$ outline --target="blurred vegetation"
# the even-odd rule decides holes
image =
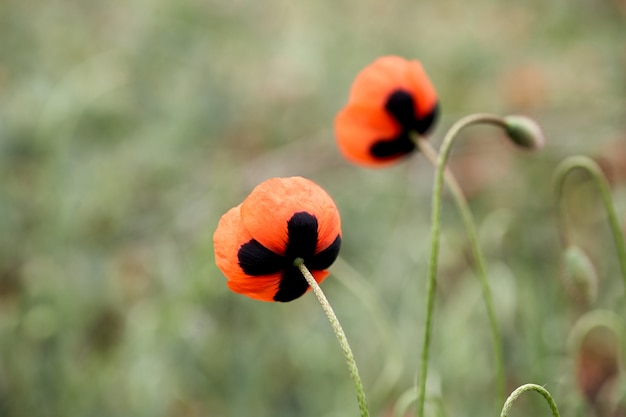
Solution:
[[[126,2],[3,0],[0,12],[0,416],[130,416],[303,416],[343,417],[357,413],[352,385],[330,328],[313,296],[285,304],[260,303],[229,292],[213,260],[212,235],[220,216],[263,180],[273,176],[305,175],[320,184],[335,198],[343,217],[343,258],[353,266],[378,299],[365,303],[332,275],[324,286],[354,348],[374,415],[387,416],[401,393],[413,384],[419,356],[428,248],[432,168],[419,154],[388,170],[367,170],[349,165],[337,154],[332,129],[334,114],[343,104],[355,73],[381,54],[397,54],[422,60],[441,96],[443,115],[432,141],[437,146],[445,129],[458,117],[474,112],[525,113],[544,126],[548,144],[539,155],[517,151],[494,129],[472,128],[455,152],[453,166],[471,200],[488,260],[504,341],[509,389],[530,381],[548,387],[565,415],[587,415],[584,392],[577,384],[576,361],[566,339],[582,309],[569,300],[558,280],[561,249],[552,210],[551,173],[563,156],[580,153],[596,157],[608,171],[621,219],[626,206],[626,3],[622,0],[494,1],[267,1],[131,0]],[[446,203],[430,392],[441,394],[447,415],[497,415],[500,404],[495,404],[487,319],[470,263],[463,229],[452,204]],[[590,253],[600,276],[600,293],[595,305],[624,314],[626,305],[611,238],[596,192],[580,174],[568,188],[571,223],[581,246]],[[519,401],[517,415],[549,415],[540,398]],[[390,322],[387,336],[373,327],[370,303],[378,302]],[[388,360],[400,365],[397,379],[376,383]]]

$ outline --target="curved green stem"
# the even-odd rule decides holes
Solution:
[[[560,415],[556,404],[550,393],[543,387],[539,385],[535,384],[526,384],[519,387],[512,392],[506,400],[501,412],[500,417],[507,417],[509,412],[511,409],[514,401],[522,394],[527,391],[535,391],[541,394],[545,398],[549,405],[552,412],[553,417],[560,417]]]
[[[474,124],[491,124],[506,129],[504,118],[495,115],[485,114],[475,114],[463,118],[456,122],[447,132],[442,143],[437,163],[437,168],[434,181],[433,192],[431,230],[431,249],[428,272],[427,298],[425,326],[420,368],[418,379],[418,400],[416,413],[418,417],[424,417],[424,408],[432,326],[434,303],[436,291],[436,279],[438,263],[441,214],[441,206],[443,182],[446,163],[449,157],[452,145],[460,130]],[[469,233],[475,256],[478,254],[476,261],[481,276],[486,275],[484,261],[478,249],[476,233],[472,223]],[[495,343],[494,355],[501,354],[499,336]],[[472,220],[468,217],[469,210],[464,202],[462,212],[465,220]],[[490,295],[489,287],[484,279],[483,288],[483,294]],[[498,328],[495,324],[495,317],[490,312],[490,319],[492,323],[492,330]]]
[[[496,317],[493,299],[487,275],[485,258],[481,250],[475,225],[471,211],[462,190],[451,171],[444,166],[444,180],[453,197],[463,221],[469,241],[469,243],[476,265],[476,267],[482,290],[482,295],[487,312],[492,338],[492,346],[493,352],[498,394],[498,398],[504,399],[505,391],[505,378],[502,347],[500,332]],[[417,143],[421,152],[437,167],[437,154],[435,150],[425,138],[418,138]]]
[[[359,375],[357,366],[351,349],[342,327],[331,306],[324,294],[321,288],[305,265],[302,258],[297,258],[294,262],[294,266],[298,267],[317,298],[327,316],[332,328],[335,333],[348,366],[352,378],[356,393],[361,417],[369,417],[369,413],[362,383]]]
[[[392,320],[382,304],[374,286],[360,274],[356,269],[339,255],[333,265],[333,276],[360,300],[364,308],[368,310],[373,324],[378,331],[381,343],[387,353],[385,363],[378,377],[371,387],[370,393],[376,393],[380,396],[384,396],[391,391],[402,373],[404,366],[401,359],[402,355],[397,343],[397,338],[392,325]]]
[[[411,405],[417,401],[415,389],[409,389],[402,394],[398,399],[394,407],[393,416],[396,417],[401,417],[405,416],[407,411]],[[437,410],[435,415],[438,417],[446,417],[447,413],[446,415],[444,404],[440,397],[433,398],[428,398],[427,401],[430,401],[435,406]]]
[[[568,343],[572,351],[578,350],[583,343],[585,339],[593,329],[601,327],[605,328],[614,334],[620,347],[620,352],[622,351],[622,347],[626,342],[626,338],[624,332],[624,322],[621,316],[609,310],[592,310],[579,318],[571,329],[568,339]]]
[[[608,181],[597,163],[590,158],[585,156],[574,156],[564,159],[557,167],[554,176],[555,196],[556,200],[557,218],[561,239],[566,248],[571,242],[571,240],[565,218],[565,209],[563,203],[563,193],[565,180],[568,174],[575,169],[581,169],[589,173],[597,186],[607,214],[609,224],[613,237],[618,257],[625,288],[626,288],[626,246],[620,223],[615,210]]]

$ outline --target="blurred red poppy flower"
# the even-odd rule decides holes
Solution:
[[[335,134],[339,148],[346,158],[355,163],[368,166],[382,166],[390,164],[413,151],[416,146],[410,134],[426,135],[437,120],[439,110],[437,93],[421,65],[417,60],[410,61],[397,56],[386,56],[377,59],[358,74],[351,88],[347,104],[338,114],[335,120]]]
[[[297,258],[301,258],[318,283],[322,282],[328,274],[326,270],[338,256],[341,243],[340,217],[334,201],[321,187],[311,181],[301,177],[270,179],[258,185],[244,201],[223,215],[213,236],[216,264],[227,277],[229,288],[233,291],[261,301],[291,301],[302,295],[310,288],[298,268],[292,265]]]

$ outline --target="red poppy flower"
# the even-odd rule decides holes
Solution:
[[[382,166],[387,165],[412,152],[416,146],[411,136],[413,132],[424,136],[429,131],[436,121],[439,109],[436,91],[421,65],[417,60],[410,61],[397,56],[386,56],[377,59],[358,74],[351,88],[347,104],[338,114],[335,121],[335,132],[338,145],[344,156],[351,161],[365,166]]]
[[[334,202],[326,192],[312,181],[299,177],[274,178],[259,184],[243,202],[223,215],[213,236],[216,264],[226,276],[230,290],[263,301],[291,301],[302,295],[310,288],[298,268],[293,265],[296,258],[301,258],[318,283],[322,282],[328,274],[326,270],[334,261],[338,255],[341,243],[340,217]]]

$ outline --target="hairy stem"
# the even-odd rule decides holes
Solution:
[[[455,177],[449,169],[445,168],[444,173],[444,180],[453,197],[463,221],[469,241],[469,243],[475,263],[482,290],[482,295],[487,312],[492,338],[492,348],[494,357],[494,361],[498,394],[498,398],[504,400],[505,384],[505,377],[503,359],[503,351],[499,327],[497,322],[492,295],[487,275],[485,258],[480,247],[478,236],[472,214],[467,201]],[[435,167],[437,167],[437,152],[424,137],[417,138],[417,144],[420,150]]]
[[[434,303],[436,292],[436,281],[438,262],[441,215],[441,206],[443,182],[446,164],[450,154],[453,143],[458,134],[463,128],[476,124],[491,124],[506,129],[505,121],[499,116],[487,114],[474,114],[463,118],[458,121],[449,129],[444,138],[437,161],[436,173],[434,177],[431,228],[431,248],[428,272],[427,297],[423,344],[420,367],[418,377],[418,399],[416,413],[417,417],[423,417],[426,394],[426,386],[433,318]],[[457,200],[467,226],[471,224],[468,231],[479,271],[479,276],[486,277],[484,261],[478,247],[476,234],[467,204],[464,198],[462,203]],[[502,364],[502,356],[498,329],[492,307],[489,313],[492,329],[498,337],[494,339],[494,355],[501,357],[497,359]],[[483,284],[483,295],[491,299],[489,287],[485,278]],[[502,387],[504,378],[502,373],[500,383]]]
[[[302,258],[297,258],[293,263],[299,269],[314,293],[322,307],[338,340],[340,346],[343,353],[351,375],[355,389],[359,406],[361,417],[369,417],[369,413],[363,387],[352,351],[342,327],[331,306],[321,288],[305,265]]]
[[[393,328],[392,320],[382,304],[374,286],[343,258],[339,255],[333,265],[333,276],[341,283],[360,301],[365,309],[369,311],[373,326],[378,330],[379,338],[387,353],[385,363],[378,377],[371,387],[371,392],[376,393],[382,397],[388,395],[402,374],[404,367],[402,359],[402,353],[397,344],[397,337]]]
[[[553,417],[560,417],[560,415],[556,404],[550,393],[543,387],[539,385],[535,384],[526,384],[519,387],[511,393],[505,402],[501,412],[500,417],[507,417],[509,412],[510,411],[515,400],[522,394],[527,391],[535,391],[541,394],[545,398],[549,405],[552,412]]]

